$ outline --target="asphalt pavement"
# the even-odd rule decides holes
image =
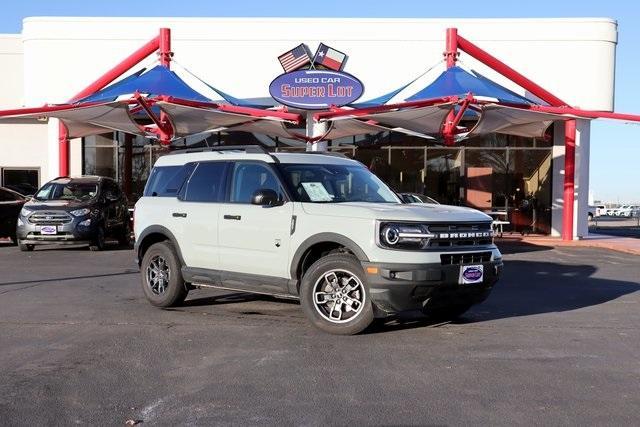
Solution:
[[[144,300],[132,251],[113,248],[96,254],[80,247],[22,253],[14,247],[0,245],[0,415],[1,425],[124,425],[128,420],[149,425],[636,425],[640,419],[640,257],[591,248],[556,248],[519,245],[505,246],[505,273],[490,298],[455,323],[433,324],[416,318],[390,322],[357,336],[331,336],[311,328],[297,302],[251,295],[210,290],[192,291],[184,306],[169,310],[155,309]]]

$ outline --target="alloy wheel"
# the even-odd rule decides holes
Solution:
[[[316,282],[313,289],[313,300],[316,311],[325,319],[333,323],[346,323],[356,318],[364,308],[366,295],[362,282],[356,275],[346,270],[335,269],[329,271],[321,276]]]
[[[165,293],[169,285],[171,271],[167,262],[161,255],[156,255],[152,257],[146,270],[146,274],[147,284],[153,293],[157,295],[161,295]]]

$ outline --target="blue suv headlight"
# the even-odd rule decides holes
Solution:
[[[71,211],[70,213],[74,216],[78,217],[87,215],[91,212],[90,209],[86,208],[81,208],[83,209],[79,209]]]

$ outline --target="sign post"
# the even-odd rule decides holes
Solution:
[[[274,79],[269,86],[269,93],[277,101],[283,105],[296,109],[306,111],[306,127],[307,151],[327,151],[327,141],[320,140],[329,130],[326,123],[315,123],[312,112],[319,110],[327,110],[353,103],[362,96],[364,89],[362,82],[354,76],[342,71],[347,59],[346,54],[321,43],[312,58],[306,45],[301,44],[278,57],[285,72]]]

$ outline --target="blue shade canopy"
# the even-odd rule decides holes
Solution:
[[[429,85],[405,100],[412,101],[450,96],[464,96],[468,93],[472,93],[475,96],[488,97],[497,99],[501,102],[521,104],[535,104],[537,103],[512,91],[476,73],[472,74],[459,67],[455,66],[446,70],[434,81]]]
[[[134,74],[99,91],[79,101],[88,102],[113,101],[118,97],[124,95],[132,94],[138,92],[151,96],[158,95],[165,95],[183,99],[207,102],[212,100],[195,91],[173,72],[165,67],[158,65],[151,69],[140,74]]]

